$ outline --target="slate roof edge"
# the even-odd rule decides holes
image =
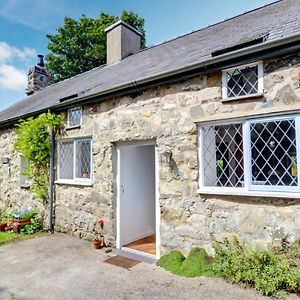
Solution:
[[[241,49],[214,57],[202,62],[186,66],[185,67],[162,73],[149,77],[143,78],[133,81],[128,82],[124,84],[117,86],[111,88],[100,92],[74,99],[74,100],[63,103],[58,104],[51,106],[52,109],[60,107],[69,106],[80,101],[84,101],[86,99],[93,98],[103,94],[108,95],[114,92],[125,88],[136,87],[143,84],[156,80],[163,79],[169,76],[175,75],[179,75],[181,73],[194,70],[200,67],[206,67],[209,71],[209,67],[214,64],[223,62],[249,54],[253,54],[257,52],[266,51],[273,48],[290,44],[294,42],[300,41],[300,33],[297,33],[286,38],[282,39],[273,40],[262,44],[256,45]],[[295,51],[300,51],[300,43],[297,50]]]
[[[28,113],[28,114],[5,120],[0,123],[0,128],[7,126],[21,119],[44,112],[50,110],[52,111],[73,106],[79,103],[84,103],[93,98],[104,96],[108,97],[114,93],[126,89],[130,89],[134,90],[137,86],[141,86],[155,81],[156,80],[161,80],[170,76],[175,76],[185,72],[196,70],[202,67],[208,71],[212,65],[232,60],[233,59],[260,52],[265,52],[271,49],[291,44],[300,41],[300,33],[289,36],[283,39],[272,40],[261,44],[252,46],[242,49],[236,50],[232,52],[213,57],[201,62],[163,73],[158,74],[153,76],[139,79],[135,81],[131,81],[121,85],[115,86],[109,89],[105,90],[85,96],[80,97],[73,100],[53,105],[49,107]],[[296,49],[294,45],[293,51],[300,51],[300,43],[297,43]],[[292,51],[287,49],[284,52],[288,53]]]

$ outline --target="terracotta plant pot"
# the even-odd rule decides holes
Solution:
[[[102,247],[102,242],[98,240],[93,240],[93,244],[95,249],[101,249]]]
[[[7,223],[6,222],[4,223],[0,223],[0,232],[4,232],[6,227],[7,227]]]
[[[14,220],[10,220],[7,222],[7,226],[5,227],[5,231],[9,231],[12,230],[16,233],[19,233],[21,228],[27,225],[31,224],[31,220],[29,219],[22,220],[18,220],[12,219]]]

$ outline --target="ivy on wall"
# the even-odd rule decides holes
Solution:
[[[44,113],[35,118],[29,118],[25,120],[22,120],[16,125],[15,132],[17,139],[14,145],[14,149],[22,155],[27,164],[23,173],[31,183],[30,188],[44,204],[46,203],[48,198],[49,181],[50,171],[50,158],[51,136],[51,131],[57,132],[61,125],[61,116],[59,115],[48,113]]]

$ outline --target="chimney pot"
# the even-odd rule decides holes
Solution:
[[[41,67],[44,67],[44,55],[40,55],[39,53],[38,57],[38,61],[37,65]]]

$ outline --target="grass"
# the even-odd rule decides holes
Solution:
[[[22,235],[11,232],[0,232],[0,246],[1,246],[8,243],[17,241],[26,240],[37,236],[38,235],[42,234],[41,233],[37,233],[28,235]]]
[[[18,235],[14,233],[8,232],[0,232],[0,245],[2,245],[17,239],[18,237]]]
[[[173,251],[168,254],[161,257],[157,264],[164,268],[172,273],[182,276],[189,277],[193,277],[202,276],[211,277],[215,276],[212,266],[212,258],[208,255],[204,249],[198,248],[193,248],[189,254],[186,259],[180,251]]]

